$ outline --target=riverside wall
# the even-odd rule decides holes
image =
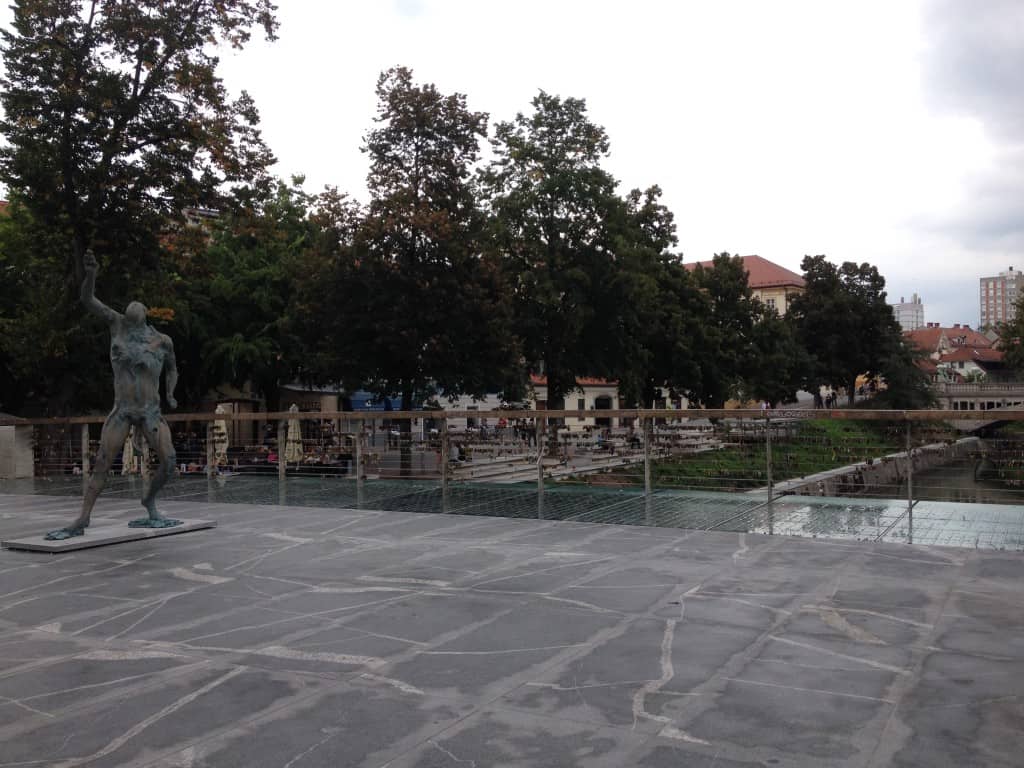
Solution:
[[[781,482],[774,485],[774,494],[829,496],[855,495],[871,487],[899,485],[907,477],[908,461],[907,451],[887,455],[879,458]],[[965,456],[977,453],[983,448],[982,441],[976,437],[966,437],[951,443],[936,443],[914,448],[910,451],[913,473],[944,466]],[[757,492],[767,492],[766,488]]]

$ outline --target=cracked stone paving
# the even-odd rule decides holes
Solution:
[[[0,766],[201,768],[259,767],[478,768],[489,766],[735,767],[1020,766],[1024,708],[1024,557],[1021,553],[584,523],[359,510],[167,501],[168,515],[217,520],[218,528],[58,555],[8,550],[0,552]],[[0,495],[0,537],[8,539],[46,531],[75,514],[76,498]],[[101,498],[93,522],[129,519],[138,502]]]

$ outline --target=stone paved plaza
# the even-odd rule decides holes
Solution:
[[[1024,554],[585,523],[398,512],[168,501],[164,512],[219,521],[215,529],[58,555],[3,550],[0,554],[0,766],[120,766],[480,768],[487,766],[612,766],[731,768],[762,766],[1021,766],[1024,716]],[[75,516],[76,498],[0,494],[0,538],[11,539],[57,527]],[[137,516],[137,501],[102,498],[94,522]]]

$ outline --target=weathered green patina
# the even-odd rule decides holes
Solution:
[[[156,511],[155,496],[175,471],[176,457],[169,428],[160,411],[160,376],[165,375],[167,402],[172,409],[177,405],[173,395],[178,377],[172,340],[146,323],[146,307],[137,301],[131,302],[122,315],[96,299],[94,292],[98,264],[91,252],[85,255],[85,277],[81,290],[81,300],[88,310],[107,321],[111,337],[110,357],[114,376],[115,405],[103,425],[99,449],[85,493],[80,516],[68,526],[48,533],[45,539],[58,540],[81,535],[89,525],[93,507],[106,482],[108,470],[124,443],[130,429],[134,425],[136,435],[141,434],[158,456],[159,466],[144,489],[142,503],[147,511],[147,517],[131,521],[129,526],[161,528],[179,525],[180,521],[164,518]]]

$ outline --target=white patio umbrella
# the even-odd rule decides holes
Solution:
[[[299,463],[302,459],[304,454],[303,450],[300,424],[298,418],[290,418],[288,421],[286,443],[283,458],[286,463]],[[289,409],[289,413],[298,414],[299,410],[297,405],[293,403]]]
[[[132,426],[129,431],[124,442],[122,453],[122,466],[121,475],[135,474],[136,455],[134,439],[135,428]]]
[[[214,421],[212,429],[215,462],[218,466],[226,464],[227,460],[227,450],[229,445],[229,441],[226,420],[219,419]],[[225,414],[229,412],[224,404],[218,404],[215,409],[215,413],[220,414]]]

